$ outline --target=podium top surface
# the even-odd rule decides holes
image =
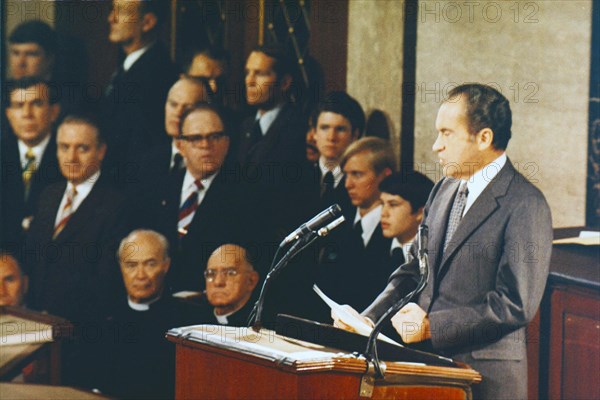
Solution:
[[[252,328],[215,325],[197,325],[172,329],[167,332],[167,339],[174,343],[216,352],[229,352],[230,354],[241,355],[272,364],[299,373],[303,372],[336,371],[363,374],[369,370],[369,364],[365,358],[359,355],[347,353],[340,350],[279,335],[273,331],[264,329],[256,333]],[[481,375],[467,366],[462,365],[458,368],[426,365],[425,364],[396,361],[386,363],[386,375],[415,375],[456,380],[468,383],[475,383],[481,381]]]

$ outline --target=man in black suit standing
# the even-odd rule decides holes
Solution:
[[[315,173],[319,186],[320,209],[323,209],[337,202],[344,211],[348,211],[352,206],[350,199],[345,188],[345,178],[340,165],[341,158],[348,146],[361,136],[365,125],[365,117],[361,106],[357,101],[344,92],[330,92],[318,105],[312,118],[315,131],[314,136],[320,156],[315,168]]]
[[[102,102],[102,117],[106,128],[109,151],[105,168],[109,167],[116,180],[123,185],[138,178],[136,164],[140,156],[157,144],[168,144],[168,138],[163,133],[164,119],[163,109],[168,90],[177,78],[177,71],[168,54],[158,40],[159,29],[166,18],[168,3],[155,0],[140,1],[114,0],[108,19],[110,26],[109,41],[119,45],[125,58],[121,61],[110,82]]]
[[[2,243],[6,246],[16,249],[23,239],[42,191],[49,184],[63,180],[58,168],[56,156],[56,143],[52,133],[60,111],[60,106],[53,86],[36,78],[25,78],[7,83],[9,104],[6,110],[6,115],[14,134],[5,133],[2,142]]]
[[[156,221],[155,228],[164,233],[172,245],[173,267],[171,273],[171,283],[178,289],[195,290],[202,289],[202,269],[197,265],[206,265],[209,256],[219,245],[237,240],[237,232],[244,227],[244,220],[248,218],[248,213],[244,212],[246,203],[250,201],[248,197],[242,194],[237,176],[224,166],[230,143],[228,126],[217,106],[202,104],[186,112],[182,118],[181,127],[181,135],[176,138],[178,148],[185,160],[186,168],[173,176],[168,177],[164,183],[156,185],[158,197],[151,200],[147,211],[149,220]]]
[[[358,307],[366,307],[386,283],[390,270],[380,267],[389,264],[391,238],[384,238],[380,224],[382,207],[380,197],[379,184],[388,176],[394,172],[396,167],[396,158],[389,143],[383,139],[372,137],[365,137],[351,144],[346,150],[341,160],[342,169],[346,177],[345,187],[354,207],[345,212],[346,222],[342,228],[341,239],[332,245],[324,248],[321,255],[317,281],[318,285],[335,300]]]

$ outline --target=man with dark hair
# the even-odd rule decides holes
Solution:
[[[15,28],[8,37],[9,49],[9,74],[12,79],[31,78],[36,78],[48,80],[52,78],[57,48],[57,39],[55,31],[44,22],[36,20],[30,20],[22,23]]]
[[[190,77],[206,79],[209,85],[211,91],[217,102],[221,103],[223,87],[228,70],[229,64],[229,55],[226,50],[212,46],[201,48],[194,48],[189,50],[188,59],[184,66],[185,74]]]
[[[505,149],[511,134],[511,113],[508,100],[494,88],[479,84],[466,84],[453,89],[438,111],[436,122],[438,136],[432,148],[439,158],[445,177],[436,184],[425,207],[423,223],[429,226],[429,256],[430,272],[427,286],[414,303],[409,303],[392,318],[392,324],[406,343],[419,343],[435,352],[469,364],[483,375],[482,383],[473,387],[474,398],[495,399],[527,399],[527,375],[526,328],[538,309],[546,285],[553,237],[550,210],[542,193],[516,171],[506,156]],[[418,280],[418,262],[414,260],[392,274],[387,287],[363,313],[365,322],[375,321],[403,295],[399,289],[407,279]],[[338,326],[345,325],[335,316]]]
[[[30,221],[43,189],[50,184],[63,180],[58,168],[56,156],[56,145],[53,134],[54,126],[60,112],[53,86],[37,78],[25,78],[9,82],[5,85],[8,104],[5,112],[13,134],[4,135],[2,142],[2,212],[1,225],[2,243],[7,246],[18,246],[29,226]]]
[[[244,221],[248,214],[244,211],[250,199],[241,192],[239,182],[234,175],[228,174],[225,163],[230,144],[229,128],[216,105],[202,104],[185,112],[181,122],[181,133],[176,139],[178,148],[185,160],[186,168],[156,184],[156,194],[151,195],[146,213],[148,221],[156,221],[149,224],[167,237],[172,245],[173,268],[170,274],[171,282],[177,290],[198,290],[202,282],[202,269],[197,265],[206,265],[208,257],[220,244],[237,240],[236,233],[245,227]]]
[[[141,1],[115,0],[108,19],[110,25],[109,40],[120,46],[124,58],[120,62],[105,93],[102,104],[102,119],[106,129],[109,152],[105,166],[111,168],[111,173],[118,182],[124,184],[136,179],[138,158],[157,144],[168,144],[168,138],[164,134],[164,106],[168,90],[177,78],[177,71],[168,54],[158,40],[159,28],[166,15],[165,2],[153,0]]]
[[[365,123],[364,113],[359,103],[345,92],[330,92],[318,105],[312,117],[312,124],[315,128],[314,136],[320,155],[318,163],[315,167],[316,175],[318,177],[320,197],[320,208],[324,208],[337,202],[345,211],[352,206],[345,188],[345,179],[340,164],[341,158],[349,145],[360,137],[363,131]]]

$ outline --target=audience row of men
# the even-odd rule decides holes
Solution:
[[[258,48],[250,53],[245,64],[245,99],[254,112],[244,119],[221,103],[219,74],[227,69],[224,59],[210,61],[213,51],[192,52],[187,74],[180,76],[157,39],[157,30],[164,19],[164,2],[115,0],[109,18],[111,39],[124,53],[96,113],[79,112],[56,97],[46,69],[52,62],[39,62],[48,47],[26,35],[10,35],[10,55],[17,58],[23,37],[35,44],[31,55],[37,64],[9,62],[14,80],[6,86],[7,107],[2,140],[2,245],[13,250],[2,257],[2,300],[69,318],[82,331],[94,325],[111,334],[91,342],[82,335],[67,347],[64,359],[68,382],[125,397],[171,397],[173,372],[157,375],[157,365],[173,368],[173,349],[162,339],[166,328],[201,322],[244,325],[280,240],[304,221],[331,204],[340,204],[346,222],[320,243],[302,254],[282,273],[268,295],[265,325],[274,327],[276,314],[284,312],[329,323],[329,312],[310,290],[314,283],[370,325],[417,283],[419,266],[410,248],[421,222],[430,225],[432,272],[424,292],[392,318],[392,331],[404,340],[472,365],[484,375],[484,383],[475,388],[478,398],[523,397],[527,386],[525,345],[514,340],[536,312],[547,276],[552,233],[549,209],[542,194],[513,168],[505,153],[511,134],[512,116],[508,100],[493,88],[476,84],[458,85],[441,106],[436,121],[437,138],[433,147],[447,176],[436,185],[418,172],[399,171],[391,145],[383,139],[362,136],[366,119],[359,103],[344,92],[333,92],[321,99],[309,119],[294,102],[292,64],[280,49]],[[173,292],[188,291],[206,292],[196,307],[173,298]],[[533,244],[538,251],[536,259],[513,257],[513,250]],[[493,244],[498,251],[491,255],[464,253],[482,244]],[[488,326],[498,331],[498,337],[487,338]],[[506,381],[516,382],[508,392],[501,384]],[[447,332],[449,326],[459,326],[453,336]],[[337,326],[348,327],[334,314]],[[91,366],[89,356],[100,361]],[[405,324],[417,329],[407,333]]]

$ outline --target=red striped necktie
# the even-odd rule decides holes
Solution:
[[[67,191],[66,197],[66,201],[62,209],[60,218],[54,229],[52,237],[54,239],[62,232],[75,210],[73,208],[73,203],[74,199],[77,194],[76,188],[73,185],[72,190]]]
[[[192,191],[181,206],[179,210],[178,224],[178,228],[179,238],[181,238],[187,234],[189,226],[193,219],[195,212],[198,207],[198,197],[199,191],[203,189],[204,187],[198,178],[194,182],[196,189]]]

